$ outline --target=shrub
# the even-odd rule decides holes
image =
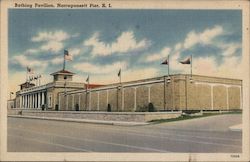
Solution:
[[[42,111],[46,110],[45,109],[45,105],[42,105]]]
[[[59,107],[57,103],[55,106],[55,110],[58,111],[59,109]]]
[[[22,111],[18,111],[18,115],[22,115]]]
[[[108,103],[107,112],[111,112],[111,105],[109,104]]]
[[[75,110],[78,111],[79,111],[79,105],[77,103],[75,106]]]
[[[148,106],[146,105],[142,106],[138,106],[138,108],[137,112],[147,112],[148,110]]]
[[[151,112],[156,112],[156,110],[153,104],[154,103],[149,103],[148,107],[148,111]]]

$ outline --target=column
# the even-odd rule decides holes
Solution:
[[[109,99],[108,94],[109,96],[109,90],[106,90],[107,98],[107,106],[109,103]]]
[[[24,108],[25,107],[24,104],[24,98],[25,100],[24,95],[22,95],[20,99],[21,103],[20,104],[20,108]]]
[[[32,108],[32,94],[30,94],[29,97],[30,102],[29,103],[29,108]]]
[[[99,112],[99,91],[96,93],[98,94],[97,99],[97,109]]]
[[[137,107],[136,102],[137,102],[136,99],[136,91],[137,87],[134,87],[134,111],[136,111],[136,105]]]
[[[27,109],[29,107],[29,103],[30,99],[29,101],[29,95],[25,96],[27,97],[27,101],[26,105],[27,103]]]
[[[23,95],[23,99],[22,106],[24,108],[28,108],[28,95]]]
[[[42,92],[42,104],[43,106],[45,102],[44,101],[44,92]]]
[[[28,109],[28,104],[29,100],[28,95],[26,95],[27,98],[26,105]]]
[[[81,108],[81,93],[79,93],[79,102],[78,100],[79,104],[79,111]]]
[[[22,107],[25,108],[25,95],[23,95],[23,102]]]
[[[31,98],[31,103],[30,108],[33,108],[34,106],[34,95],[32,94],[30,94]]]
[[[61,108],[61,104],[62,106],[61,101],[61,95],[62,94],[58,93],[58,110],[62,109]]]
[[[36,95],[38,95],[38,107],[36,108],[40,108],[40,92]]]
[[[30,100],[29,96],[30,98],[30,95],[28,93],[26,96],[26,108],[29,108],[30,103],[29,105]]]
[[[25,96],[21,95],[20,100],[20,108],[23,108],[24,107],[23,103],[24,105],[24,97]]]
[[[242,92],[243,94],[242,87],[243,86],[238,87],[240,88],[240,108],[242,111],[243,107],[243,97]]]
[[[19,108],[22,108],[22,95],[19,100],[19,106],[20,104]],[[17,106],[16,105],[16,107],[17,107]]]
[[[213,97],[213,85],[209,85],[211,86],[211,110],[214,110]]]
[[[29,102],[29,106],[27,107],[31,108],[31,98],[32,100],[31,95],[30,93],[28,98]]]
[[[122,111],[124,111],[124,88],[122,86]]]
[[[150,92],[151,86],[148,86],[148,103],[152,102],[149,100],[151,100],[150,97]]]
[[[66,110],[68,110],[68,95],[66,95]]]
[[[29,104],[29,108],[33,107],[32,106],[32,94],[29,94],[29,100],[30,100]]]
[[[91,92],[89,90],[89,105],[88,109],[90,112],[91,108]]]
[[[28,108],[28,102],[27,95],[25,95],[25,108]]]
[[[35,108],[35,94],[32,94],[32,100],[33,104],[32,102],[32,108]]]
[[[72,95],[72,109],[73,111],[75,107],[74,106],[74,99],[75,95],[73,93]]]
[[[31,108],[35,107],[34,106],[34,94],[31,94],[32,101],[31,99],[32,102],[31,105]]]
[[[227,103],[227,110],[229,110],[229,101],[228,88],[230,86],[226,86],[226,91]]]
[[[38,107],[37,106],[37,93],[35,93],[34,96],[34,108]]]

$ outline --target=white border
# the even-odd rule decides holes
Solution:
[[[8,61],[8,12],[8,8],[13,8],[14,1],[1,0],[1,5],[1,18],[0,28],[1,32],[0,57],[0,83],[1,87],[0,100],[1,105],[0,114],[1,118],[0,123],[1,128],[0,153],[0,160],[11,161],[76,161],[141,161],[186,161],[190,160],[199,161],[248,161],[250,152],[249,151],[249,97],[249,27],[249,10],[250,6],[248,0],[230,1],[221,0],[207,1],[185,1],[177,0],[179,1],[149,0],[123,0],[117,1],[113,0],[105,1],[95,1],[97,3],[107,2],[112,4],[112,9],[126,9],[130,8],[137,9],[143,8],[152,9],[238,9],[242,10],[243,22],[243,48],[242,52],[243,54],[245,79],[244,77],[243,82],[243,139],[242,143],[243,147],[243,151],[239,158],[233,158],[229,156],[232,154],[225,154],[217,153],[219,154],[189,153],[116,153],[13,153],[7,152],[7,131],[6,127],[7,121],[6,113],[7,101],[8,73],[7,69]],[[45,1],[34,0],[30,1],[26,0],[22,0],[21,3],[39,2],[46,3],[54,3],[63,2],[72,4],[81,2],[88,3],[93,1],[77,1],[43,0]]]

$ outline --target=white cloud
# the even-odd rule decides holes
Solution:
[[[64,46],[63,41],[64,41],[70,38],[74,37],[78,37],[79,35],[79,33],[78,33],[71,35],[66,32],[62,31],[63,30],[60,30],[56,31],[48,31],[36,33],[38,34],[31,38],[31,41],[36,42],[40,42],[43,44],[37,49],[31,49],[27,50],[27,53],[36,53],[42,51],[58,52],[63,49]]]
[[[125,62],[115,62],[115,63],[107,65],[100,65],[88,63],[81,63],[73,65],[73,69],[74,68],[77,70],[88,73],[95,74],[106,74],[118,72],[118,71],[120,68],[125,69],[127,68],[127,63]]]
[[[31,39],[34,42],[51,41],[63,41],[69,38],[70,38],[69,34],[61,30],[53,32],[40,32],[35,36]]]
[[[205,29],[203,32],[199,33],[192,31],[187,34],[187,36],[184,41],[184,48],[186,49],[190,48],[199,43],[202,44],[211,44],[213,39],[222,34],[223,33],[223,29],[222,27],[217,25],[212,28]]]
[[[136,41],[134,34],[132,31],[126,31],[128,32],[123,32],[117,39],[115,42],[109,44],[101,41],[99,37],[100,37],[99,33],[95,33],[92,37],[85,41],[84,40],[84,45],[87,46],[91,46],[93,47],[92,51],[93,55],[110,55],[114,53],[125,53],[129,52],[143,49],[147,48],[150,44],[150,43],[147,39],[139,40],[141,41]]]
[[[147,62],[151,62],[159,60],[162,60],[163,62],[164,57],[166,59],[169,54],[170,54],[171,50],[169,47],[166,47],[162,49],[159,53],[155,53],[151,54],[150,55],[146,57],[145,61]]]
[[[18,64],[25,68],[28,66],[33,67],[33,68],[36,67],[43,68],[47,67],[47,62],[43,61],[34,60],[30,59],[23,55],[17,55],[19,56],[15,56],[11,59],[12,63]]]
[[[242,48],[241,43],[220,43],[219,45],[219,49],[220,47],[223,51],[222,54],[224,56],[231,56],[235,55],[237,50]]]
[[[50,41],[45,44],[41,46],[41,50],[46,51],[58,52],[63,49],[63,43],[62,42],[54,41]]]
[[[70,48],[69,50],[68,48],[69,53],[74,57],[74,56],[78,56],[79,55],[81,50],[78,48]]]
[[[181,47],[183,46],[182,43],[178,43],[176,44],[174,49],[176,50],[174,51],[178,51],[183,48]]]
[[[194,59],[193,64],[194,69],[193,67],[194,74],[204,75],[221,77],[232,78],[242,79],[243,77],[242,72],[243,68],[241,60],[241,58],[237,57],[228,57],[223,60],[223,64],[222,62],[219,66],[216,62],[216,58],[214,57],[207,57],[205,58],[200,58]]]
[[[63,63],[63,58],[61,57],[62,58],[56,57],[58,58],[55,58],[49,61],[53,64],[59,64]]]
[[[34,54],[39,52],[41,50],[32,48],[27,50],[26,50],[25,54],[29,54],[27,55],[31,54]]]

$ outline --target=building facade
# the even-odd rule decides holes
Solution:
[[[149,110],[150,104],[154,107],[154,111],[190,110],[237,110],[242,109],[242,80],[223,78],[202,76],[196,75],[191,76],[179,74],[177,75],[165,76],[129,82],[125,82],[120,84],[113,84],[91,89],[68,91],[66,95],[63,93],[59,93],[59,110],[75,110],[77,109],[85,111],[107,111],[130,112],[151,111]]]
[[[75,90],[84,89],[85,85],[86,84],[82,83],[72,82],[73,73],[66,70],[61,70],[51,74],[53,77],[53,82],[43,85],[39,86],[35,86],[34,84],[27,82],[24,83],[20,85],[20,91],[16,92],[16,100],[15,98],[16,106],[17,108],[30,109],[39,109],[43,107],[45,109],[50,110],[54,110],[58,101],[58,97],[57,97],[59,92],[63,92],[71,90]]]
[[[16,108],[33,109],[38,109],[43,106],[47,110],[73,111],[77,110],[84,111],[106,111],[131,112],[150,111],[149,107],[153,105],[154,111],[190,110],[238,110],[242,109],[242,80],[223,78],[202,76],[196,75],[191,76],[189,75],[179,74],[134,81],[98,86],[89,86],[82,83],[72,82],[72,78],[74,74],[68,71],[62,70],[51,74],[54,77],[54,81],[45,85],[39,86],[30,85],[28,87],[26,82],[25,87],[18,91],[16,97]]]

